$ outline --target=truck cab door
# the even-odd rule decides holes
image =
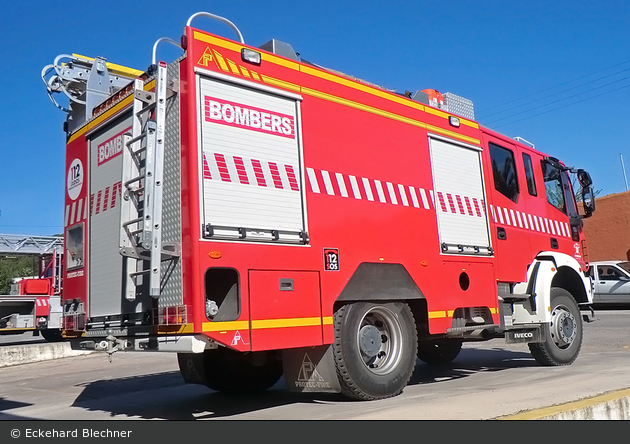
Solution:
[[[522,282],[526,280],[527,268],[532,261],[526,199],[524,195],[524,175],[521,155],[516,146],[506,141],[484,133],[484,163],[488,166],[485,179],[489,197],[488,208],[490,215],[491,232],[497,261],[497,279],[501,281]]]

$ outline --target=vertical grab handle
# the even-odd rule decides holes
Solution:
[[[199,12],[192,15],[188,20],[186,26],[190,26],[193,19],[197,17],[202,16],[208,17],[224,23],[231,27],[237,35],[240,43],[245,44],[242,34],[239,30],[232,22],[225,18],[217,15],[206,12]]]

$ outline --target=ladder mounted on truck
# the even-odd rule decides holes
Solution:
[[[162,199],[165,122],[167,93],[174,90],[167,87],[167,68],[163,61],[156,66],[155,85],[155,92],[144,91],[145,82],[141,79],[134,80],[133,101],[132,133],[125,135],[125,148],[122,155],[122,176],[123,196],[121,207],[120,253],[126,258],[125,277],[125,298],[130,301],[135,300],[137,287],[143,284],[141,277],[149,275],[149,294],[155,298],[159,297],[163,282],[162,261],[169,261],[172,265],[180,256],[180,245],[162,242]]]

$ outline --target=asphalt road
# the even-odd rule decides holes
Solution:
[[[350,402],[336,395],[298,394],[289,392],[282,380],[268,391],[257,395],[230,396],[214,392],[202,386],[184,384],[178,371],[175,355],[150,353],[117,353],[110,364],[104,354],[94,354],[5,368],[0,373],[0,419],[93,420],[135,420],[158,419],[182,420],[245,419],[249,420],[394,419],[468,420],[491,419],[527,410],[550,406],[630,387],[630,310],[596,312],[597,322],[585,325],[585,337],[581,353],[574,365],[562,367],[541,367],[533,360],[525,344],[505,344],[502,339],[465,345],[459,357],[450,365],[438,367],[424,365],[419,361],[411,381],[403,394],[395,398],[369,402]]]

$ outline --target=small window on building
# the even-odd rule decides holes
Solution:
[[[535,181],[532,160],[530,155],[526,153],[523,153],[523,159],[525,171],[526,180],[529,194],[533,196],[537,196],[536,182]]]
[[[84,267],[84,227],[83,222],[79,224],[69,228],[66,233],[66,262],[67,270],[78,269]]]
[[[493,173],[495,189],[514,202],[518,202],[519,190],[514,155],[512,151],[489,142],[489,147]]]
[[[566,204],[562,183],[561,170],[558,168],[543,160],[541,163],[545,186],[546,195],[548,203],[549,203],[565,214],[567,213]]]

